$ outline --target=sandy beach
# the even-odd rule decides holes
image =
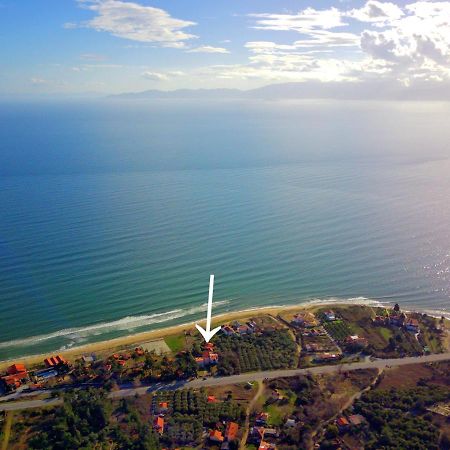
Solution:
[[[188,323],[135,334],[131,335],[84,345],[72,348],[67,350],[54,352],[62,355],[69,360],[73,361],[82,355],[87,354],[95,353],[99,356],[112,353],[116,350],[127,348],[131,348],[142,343],[163,338],[172,335],[181,333],[188,330],[195,331],[195,322]],[[213,317],[213,325],[215,326],[223,324],[233,320],[259,316],[268,314],[272,315],[276,315],[283,312],[289,312],[307,309],[312,310],[321,306],[328,305],[332,307],[333,303],[324,303],[322,304],[305,304],[256,308],[226,313]],[[23,363],[30,367],[43,361],[49,354],[40,354],[0,362],[0,371],[12,363]],[[345,305],[347,304],[334,303],[334,305]],[[197,323],[203,324],[204,320]]]

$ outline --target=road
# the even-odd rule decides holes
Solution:
[[[271,379],[283,377],[290,377],[303,374],[323,374],[332,373],[338,371],[346,371],[375,368],[376,369],[383,369],[390,366],[395,367],[412,364],[435,362],[450,360],[450,352],[445,353],[414,357],[409,357],[393,359],[379,359],[370,361],[332,365],[318,366],[310,368],[298,369],[285,369],[270,371],[255,372],[223,377],[213,377],[205,379],[197,379],[190,381],[178,381],[170,383],[157,383],[150,386],[145,386],[134,388],[123,389],[111,392],[108,396],[113,399],[119,399],[153,392],[161,390],[173,390],[185,388],[194,388],[209,387],[256,381],[260,382],[266,379]],[[56,399],[35,400],[16,402],[6,402],[0,403],[0,410],[8,411],[58,405],[62,400]]]

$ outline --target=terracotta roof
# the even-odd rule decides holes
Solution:
[[[239,426],[237,423],[233,422],[229,422],[227,425],[225,435],[228,440],[232,440],[235,439],[236,436],[239,428]]]
[[[7,372],[10,376],[11,375],[27,371],[25,365],[23,364],[13,364],[7,368]]]
[[[344,417],[339,417],[341,418],[338,418],[336,422],[338,426],[347,426],[349,425],[349,421]]]
[[[217,441],[222,442],[224,439],[222,432],[221,432],[217,430],[211,430],[209,436],[210,439],[214,441]]]
[[[164,430],[164,418],[158,416],[155,420],[154,425],[156,429],[157,429],[160,434],[162,434]]]

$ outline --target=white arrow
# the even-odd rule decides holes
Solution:
[[[211,322],[212,302],[213,292],[214,280],[214,276],[212,273],[210,276],[209,291],[207,309],[206,330],[201,327],[200,325],[196,324],[196,327],[202,335],[207,343],[208,343],[213,336],[221,329],[221,326],[215,328],[211,331]]]

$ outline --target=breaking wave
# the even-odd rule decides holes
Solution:
[[[72,345],[81,343],[86,341],[88,336],[96,336],[116,331],[131,331],[143,327],[165,322],[206,311],[207,303],[202,304],[202,305],[185,309],[176,309],[166,312],[135,316],[128,316],[115,321],[100,323],[83,327],[63,329],[52,333],[4,342],[0,342],[0,349],[14,347],[33,345],[56,338],[64,338],[72,341]],[[214,301],[214,307],[227,305],[230,300]]]

